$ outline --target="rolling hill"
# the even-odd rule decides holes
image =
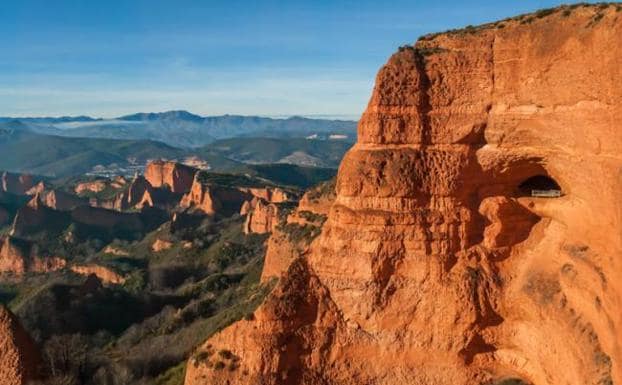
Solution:
[[[239,138],[219,140],[194,151],[200,156],[207,154],[216,154],[240,162],[254,164],[281,163],[295,164],[304,166],[337,168],[346,151],[353,145],[345,140],[315,140],[300,138],[290,138],[280,139],[263,137],[261,138]]]
[[[21,172],[52,176],[62,176],[87,172],[97,165],[107,165],[115,163],[119,165],[128,165],[134,162],[142,163],[148,159],[163,157],[168,158],[176,158],[184,155],[184,151],[156,141],[140,140],[122,140],[83,138],[71,138],[52,135],[44,135],[31,131],[26,124],[15,121],[0,124],[0,169]]]

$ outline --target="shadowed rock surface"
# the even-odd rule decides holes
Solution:
[[[39,353],[34,343],[19,323],[17,319],[4,305],[0,305],[0,382],[4,385],[25,385],[37,378],[40,360]]]

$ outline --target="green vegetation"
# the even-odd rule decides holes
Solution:
[[[310,222],[322,224],[326,221],[327,217],[326,215],[318,214],[308,211],[299,211],[298,214],[300,216],[306,220]]]
[[[185,361],[169,369],[164,373],[159,376],[155,379],[155,385],[183,385],[185,374],[186,363]]]
[[[306,167],[289,164],[267,164],[263,165],[248,165],[254,176],[269,180],[276,184],[296,187],[305,189],[335,177],[337,170],[332,168]]]
[[[279,224],[279,230],[283,232],[287,235],[289,241],[295,243],[299,243],[303,242],[306,244],[310,244],[321,232],[321,227],[309,224],[301,225],[297,223],[289,223],[285,224]]]
[[[236,138],[219,140],[197,150],[197,155],[201,156],[204,153],[218,154],[224,157],[240,162],[252,164],[275,163],[288,163],[303,164],[308,166],[337,167],[346,151],[351,147],[355,138],[351,136],[350,140],[310,140],[302,138],[288,138],[282,139],[253,137],[255,138]]]
[[[18,124],[12,124],[10,129],[0,130],[0,151],[3,155],[0,159],[0,169],[19,171],[25,171],[36,174],[55,176],[77,175],[90,171],[95,165],[107,165],[115,163],[121,166],[128,164],[128,158],[135,158],[139,163],[155,157],[175,158],[183,155],[185,151],[152,141],[119,140],[87,138],[72,138],[39,134],[29,131],[26,126]]]
[[[255,321],[254,313],[277,282],[260,283],[268,234],[243,234],[244,219],[238,209],[211,216],[173,206],[180,197],[176,196],[169,207],[129,210],[122,212],[82,205],[65,212],[42,206],[35,208],[25,205],[30,198],[0,193],[0,207],[12,216],[20,210],[36,220],[17,221],[14,226],[0,229],[5,233],[12,230],[11,243],[25,255],[62,257],[71,266],[93,264],[117,274],[125,280],[119,284],[104,283],[105,273],[86,277],[66,268],[46,273],[27,273],[21,278],[7,276],[0,286],[0,301],[9,306],[42,349],[46,373],[50,376],[50,383],[102,385],[138,385],[142,384],[181,385],[187,360],[194,354],[215,370],[238,370],[240,359],[227,349],[214,352],[211,360],[196,349],[208,338],[237,320]],[[336,169],[297,166],[290,164],[245,165],[217,154],[210,155],[235,165],[237,174],[201,171],[198,176],[200,182],[238,194],[240,187],[277,187],[296,197],[302,196],[303,188],[335,177]],[[78,150],[79,142],[90,155],[92,146],[97,147],[97,160],[105,159],[100,145],[115,153],[124,147],[118,142],[98,139],[94,141],[55,137],[48,138],[20,129],[19,125],[0,133],[0,151],[16,143],[28,145],[49,141],[55,148],[31,164],[36,170],[45,159],[65,161],[68,151]],[[303,211],[301,215],[313,224],[304,225],[286,224],[285,218],[298,204],[290,201],[277,204],[282,228],[290,239],[299,244],[309,242],[318,235],[325,216]],[[97,176],[68,176],[46,179],[46,184],[59,191],[73,194],[78,183],[97,181]],[[106,188],[99,192],[84,192],[83,197],[112,200],[130,186],[105,179]],[[323,153],[321,147],[344,141],[300,141],[307,149]],[[333,181],[319,185],[315,190],[317,198],[333,192]],[[335,163],[348,146],[339,144]],[[157,241],[166,246],[154,251],[153,246]]]
[[[209,185],[216,185],[230,187],[265,187],[273,184],[269,182],[254,178],[248,175],[239,174],[221,173],[201,171],[197,174],[197,178],[202,184]]]
[[[85,285],[85,278],[68,272],[28,275],[23,281],[0,285],[0,297],[20,318],[25,328],[46,350],[46,363],[54,378],[94,378],[92,384],[108,384],[104,378],[116,378],[114,384],[154,383],[168,385],[179,385],[184,373],[186,360],[194,350],[210,336],[240,319],[251,320],[254,312],[274,286],[274,282],[263,285],[259,283],[265,250],[265,235],[244,235],[241,230],[242,218],[234,217],[216,222],[206,217],[201,225],[187,228],[172,228],[168,223],[138,241],[114,240],[112,246],[128,252],[128,256],[100,253],[93,254],[91,262],[112,266],[124,271],[128,279],[124,285],[100,286]],[[170,239],[176,246],[162,253],[153,253],[148,246],[157,238]],[[234,370],[238,367],[230,351],[219,351],[220,369]],[[185,237],[204,241],[194,242],[191,248],[176,247]],[[55,358],[66,345],[73,351],[63,356],[62,363]]]
[[[88,383],[92,385],[116,385],[145,384],[180,385],[184,375],[186,361],[208,337],[240,319],[254,320],[253,313],[272,289],[275,282],[260,284],[267,235],[245,235],[242,231],[243,217],[237,215],[212,217],[178,212],[178,220],[170,222],[170,212],[163,216],[148,212],[124,213],[105,211],[113,217],[123,216],[123,221],[114,225],[119,231],[108,231],[106,225],[79,223],[80,214],[43,209],[43,223],[20,229],[15,245],[23,248],[37,247],[55,255],[61,255],[72,263],[97,264],[110,269],[125,277],[125,283],[118,285],[106,285],[92,277],[85,277],[66,270],[42,274],[28,274],[21,280],[5,281],[0,287],[0,299],[16,313],[24,326],[43,349],[45,368],[52,383]],[[206,182],[235,187],[269,183],[251,176],[205,173]],[[222,370],[235,370],[239,366],[233,353],[221,350],[214,365]],[[173,244],[170,248],[155,252],[151,248],[156,240],[165,240]],[[141,218],[148,224],[135,229],[131,218]],[[60,187],[70,189],[80,179],[70,178]],[[15,197],[5,196],[5,202]]]

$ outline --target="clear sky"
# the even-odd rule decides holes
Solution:
[[[366,106],[377,70],[400,45],[412,43],[422,34],[489,21],[560,4],[556,1],[534,0],[421,1],[416,0],[296,1],[84,0],[0,0],[0,116],[36,116],[87,115],[98,117],[113,117],[128,113],[185,109],[202,115],[235,114],[278,116],[303,115],[358,116]]]

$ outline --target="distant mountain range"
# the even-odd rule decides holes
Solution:
[[[138,113],[111,119],[97,119],[86,116],[68,117],[28,117],[22,118],[0,117],[0,123],[19,121],[31,131],[40,134],[79,138],[96,138],[159,141],[176,148],[194,148],[201,147],[220,139],[240,137],[295,138],[311,137],[317,140],[336,138],[352,143],[356,140],[356,122],[347,120],[312,119],[301,117],[293,117],[281,119],[253,116],[228,115],[203,117],[186,111],[169,111],[160,113]]]
[[[310,167],[336,168],[341,159],[353,142],[345,140],[324,140],[289,137],[284,134],[281,138],[267,137],[239,137],[231,139],[220,139],[200,147],[186,148],[172,147],[163,141],[140,139],[114,139],[94,137],[71,137],[44,133],[33,128],[33,120],[46,118],[31,118],[30,121],[13,120],[0,123],[0,170],[23,172],[56,177],[62,177],[87,173],[99,168],[117,170],[124,172],[139,171],[147,160],[162,158],[182,161],[189,157],[195,157],[207,164],[213,171],[255,173],[260,169],[256,165],[280,164]],[[149,114],[140,114],[126,117],[124,121],[143,121],[155,118]],[[272,168],[285,176],[285,171],[293,168]],[[54,118],[62,124],[68,123],[66,118]],[[304,173],[307,171],[297,169],[296,173]],[[82,118],[82,122],[89,122],[86,118]]]

